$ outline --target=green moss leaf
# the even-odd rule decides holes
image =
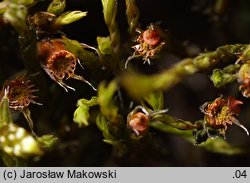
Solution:
[[[62,14],[58,17],[56,18],[55,23],[58,25],[66,25],[76,21],[86,16],[87,16],[87,12],[77,11],[69,11],[67,12],[66,12]]]
[[[198,126],[189,121],[187,121],[180,119],[175,118],[169,115],[163,114],[159,115],[158,115],[154,117],[153,116],[151,120],[154,121],[159,121],[165,124],[180,130],[190,130],[198,128]]]
[[[244,149],[240,148],[241,147],[236,147],[230,144],[225,140],[221,138],[218,138],[214,139],[208,139],[206,142],[199,145],[197,146],[202,147],[207,150],[212,152],[217,153],[229,155],[233,155],[240,154],[244,153]]]
[[[250,45],[246,47],[242,54],[239,58],[238,61],[248,62],[250,59]]]
[[[117,12],[116,5],[117,5],[116,2],[117,4],[116,0],[102,0],[103,10],[104,18],[106,22],[109,22],[106,24],[111,24],[112,20],[115,18],[114,14],[115,16]]]
[[[150,93],[144,97],[144,99],[152,108],[152,109],[156,111],[159,110],[163,109],[164,100],[163,99],[163,93],[160,91],[156,91],[158,92],[154,92]]]
[[[98,104],[98,98],[95,96],[93,96],[90,100],[84,99],[79,99],[77,102],[77,106],[86,106],[90,107]]]
[[[99,87],[98,88],[98,103],[99,103],[102,114],[110,121],[114,123],[116,123],[119,121],[120,117],[120,116],[118,113],[118,109],[119,109],[115,104],[113,100],[115,92],[116,92],[118,88],[116,80],[112,80],[107,86],[105,82],[100,83]]]
[[[0,2],[0,16],[2,14],[6,11],[8,4],[8,2],[4,1],[2,2]]]
[[[82,63],[82,65],[86,65],[91,72],[92,70],[92,74],[93,72],[95,76],[97,75],[96,71],[101,68],[100,62],[98,56],[94,53],[91,51],[87,49],[84,49],[82,45],[78,41],[69,39],[67,37],[63,36],[62,35],[62,39],[65,44],[67,49],[79,58]]]
[[[190,142],[194,142],[193,136],[192,134],[192,130],[181,130],[171,126],[158,121],[155,121],[150,124],[150,125],[154,128],[166,133],[174,134],[180,136],[184,137],[184,138]]]
[[[116,139],[111,133],[109,129],[109,123],[106,117],[101,114],[100,113],[97,117],[96,122],[96,124],[99,130],[102,131],[104,138],[104,142],[109,143],[107,144],[115,145],[116,143]]]
[[[62,14],[66,6],[66,0],[53,0],[50,4],[47,9],[47,11],[53,14],[58,15]]]
[[[96,124],[99,130],[100,130],[104,133],[108,133],[108,129],[107,125],[108,121],[103,115],[99,114],[97,117],[96,122]]]
[[[101,54],[106,55],[112,55],[112,51],[113,51],[112,49],[110,37],[97,37],[98,49],[99,50]]]
[[[200,147],[205,149],[208,151],[221,154],[231,155],[235,155],[244,153],[246,151],[242,148],[238,147],[236,147],[230,144],[225,140],[221,138],[218,138],[214,139],[209,139],[206,141],[195,146]],[[151,123],[151,126],[163,132],[173,134],[180,136],[189,142],[193,144],[195,144],[195,141],[193,135],[192,130],[180,130],[176,128],[165,124],[160,122],[155,122]]]
[[[31,5],[37,2],[39,0],[12,0],[13,3],[24,5]]]
[[[75,54],[77,56],[79,56],[83,49],[83,48],[79,42],[75,40],[68,39],[66,36],[62,36],[62,39],[66,46],[68,50]]]
[[[229,83],[231,83],[236,80],[237,77],[236,74],[232,74],[223,72],[221,69],[215,69],[214,68],[213,73],[210,78],[213,83],[215,87],[219,88]]]
[[[88,120],[89,118],[89,107],[99,104],[98,103],[97,97],[93,97],[89,100],[85,99],[81,99],[77,101],[77,107],[79,107],[75,110],[73,120],[74,122],[78,123],[79,127],[86,126],[90,125],[89,124]]]
[[[7,96],[8,95],[8,91],[3,89],[1,92],[2,95],[3,93],[3,97],[0,102],[0,128],[5,125],[9,123],[13,123],[9,107],[9,100]]]
[[[53,136],[54,135],[47,134],[40,137],[37,137],[38,142],[40,143],[43,148],[50,148],[54,146],[58,140],[58,138]]]
[[[108,121],[106,117],[101,114],[99,114],[96,119],[96,123],[99,130],[102,131],[104,137],[103,141],[106,143],[110,144],[110,145],[114,146],[114,152],[115,156],[120,157],[124,156],[128,149],[125,143],[123,143],[123,140],[119,140],[119,138],[118,138],[114,135],[113,134],[111,128],[112,130],[112,124]]]
[[[117,22],[116,17],[117,19],[117,0],[102,0],[103,11],[104,19],[105,22],[108,28],[110,35],[111,44],[112,46],[113,52],[115,56],[116,57],[120,55],[120,33]]]
[[[75,110],[74,114],[73,121],[77,123],[80,126],[78,127],[87,126],[89,125],[88,118],[89,120],[89,107],[85,105],[79,107]]]
[[[120,71],[120,66],[119,59],[117,59],[117,56],[114,51],[112,44],[111,37],[97,37],[98,49],[101,55],[100,60],[103,65],[110,70],[111,70],[115,73],[121,72]]]
[[[24,35],[28,28],[26,23],[28,12],[27,8],[25,6],[13,3],[10,3],[5,11],[3,15],[4,20],[5,20],[10,23],[21,36],[25,36]]]

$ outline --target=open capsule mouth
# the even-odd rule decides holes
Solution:
[[[32,81],[26,79],[25,76],[20,76],[15,79],[16,80],[9,81],[6,83],[4,88],[8,87],[9,88],[9,92],[8,96],[9,100],[10,108],[17,109],[23,109],[23,108],[28,106],[31,103],[38,104],[33,100],[38,97],[32,94],[38,90],[33,89],[34,85],[30,82]]]
[[[73,54],[65,50],[60,50],[62,51],[56,52],[48,59],[47,65],[48,71],[50,71],[53,76],[54,74],[54,77],[60,80],[62,80],[66,77],[67,77],[66,80],[74,75],[75,68],[76,70],[77,59]]]

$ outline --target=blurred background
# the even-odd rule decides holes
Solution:
[[[35,106],[31,108],[33,120],[35,121],[35,130],[38,134],[51,133],[55,135],[60,139],[58,145],[53,149],[49,151],[38,161],[28,161],[29,166],[250,166],[250,153],[234,156],[212,153],[191,144],[176,135],[168,134],[152,129],[152,142],[146,142],[121,157],[116,152],[111,146],[103,142],[102,134],[94,125],[84,128],[79,128],[72,120],[77,99],[88,96],[88,88],[78,92],[65,93],[47,77],[49,84],[54,85],[54,91],[51,95],[50,101],[42,101],[43,107]],[[160,23],[160,27],[166,30],[173,39],[184,50],[179,50],[180,54],[166,53],[159,62],[152,65],[153,72],[158,72],[172,65],[185,57],[194,57],[201,52],[213,50],[220,46],[227,44],[244,43],[248,44],[250,39],[250,1],[246,0],[235,1],[231,0],[158,0],[151,1],[143,0],[137,0],[140,11],[140,18],[141,28],[145,29],[150,23]],[[238,83],[232,84],[220,89],[215,89],[208,77],[211,71],[204,73],[199,73],[186,79],[175,87],[165,93],[165,104],[170,114],[178,118],[193,121],[203,118],[198,107],[205,102],[213,100],[221,94],[226,95],[232,95],[244,102],[239,119],[250,131],[250,100],[242,97],[238,90]],[[103,17],[101,0],[75,0],[67,2],[66,10],[77,10],[88,11],[87,17],[63,28],[63,32],[70,38],[96,47],[96,36],[109,36]],[[1,87],[5,80],[24,69],[18,45],[18,38],[15,32],[9,25],[5,25],[0,23],[0,81]],[[232,126],[227,132],[227,140],[234,145],[247,147],[250,151],[250,138],[239,128]],[[125,4],[124,0],[118,0],[118,21],[122,39],[124,43],[129,39],[127,31],[127,24],[125,10]],[[29,127],[21,115],[16,117],[22,126]],[[41,3],[39,8],[45,10],[48,4]],[[148,70],[150,66],[138,64],[142,69]]]

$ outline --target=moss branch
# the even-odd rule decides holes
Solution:
[[[149,75],[144,75],[132,73],[125,73],[122,78],[122,83],[125,88],[129,93],[132,96],[136,98],[140,98],[153,91],[162,90],[168,90],[187,77],[196,73],[204,71],[209,69],[213,69],[217,65],[222,63],[226,63],[230,64],[235,62],[238,54],[243,52],[247,47],[249,45],[243,44],[236,44],[234,45],[226,45],[218,48],[214,51],[200,54],[200,55],[194,58],[188,58],[184,59],[172,67],[158,74],[147,76]]]
[[[126,0],[126,11],[127,19],[129,27],[128,32],[133,36],[135,32],[135,30],[138,26],[139,14],[139,10],[136,4],[136,0]]]
[[[120,48],[120,33],[118,27],[117,20],[116,22],[117,12],[117,1],[115,0],[102,0],[103,9],[104,19],[109,31],[110,35],[111,43],[114,53],[118,56],[121,54],[119,54]]]
[[[189,121],[187,121],[180,119],[175,118],[169,115],[164,115],[166,114],[162,115],[163,114],[156,116],[152,118],[152,121],[158,121],[173,127],[179,130],[186,130],[201,129],[203,128],[199,123],[195,124]]]

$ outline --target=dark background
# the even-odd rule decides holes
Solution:
[[[40,160],[36,162],[30,161],[28,165],[35,166],[250,166],[250,154],[230,156],[212,153],[199,148],[177,136],[152,130],[153,142],[149,145],[143,145],[121,157],[117,156],[111,146],[102,142],[102,134],[94,125],[80,130],[72,121],[72,116],[77,99],[84,96],[84,94],[69,93],[70,95],[60,92],[56,96],[52,96],[53,100],[46,103],[42,109],[36,106],[31,109],[38,133],[42,134],[50,132],[58,136],[60,140],[59,145],[50,151]],[[185,56],[195,56],[200,52],[216,49],[220,45],[239,43],[249,43],[250,33],[250,1],[246,0],[233,1],[228,0],[224,10],[219,12],[214,9],[216,1],[206,0],[137,0],[140,11],[140,22],[143,29],[151,23],[160,22],[160,26],[168,31],[177,44],[186,46],[186,52],[181,55],[167,54],[162,61],[152,66],[157,72],[173,64]],[[222,89],[215,89],[208,77],[211,72],[206,73],[200,73],[188,78],[169,91],[165,93],[166,106],[170,109],[169,113],[176,117],[192,121],[203,118],[198,108],[202,103],[213,100],[221,94],[234,96],[245,102],[239,120],[250,130],[250,119],[249,115],[250,107],[248,99],[242,98],[235,83]],[[67,26],[62,30],[70,38],[95,46],[97,36],[108,36],[108,31],[103,20],[101,0],[75,0],[67,2],[67,10],[77,10],[88,11],[88,16],[79,21]],[[18,46],[17,35],[9,25],[0,26],[0,84],[12,75],[24,69]],[[250,140],[240,128],[232,127],[227,132],[227,140],[232,144],[250,147]],[[118,21],[123,43],[128,39],[126,18],[124,1],[118,0]],[[56,110],[50,111],[45,106],[56,106]],[[38,7],[46,9],[46,4],[41,3]],[[46,112],[46,117],[40,116]],[[163,62],[170,59],[169,63]],[[49,78],[48,83],[52,84]],[[146,70],[149,66],[144,66]],[[23,120],[20,115],[19,119]]]

